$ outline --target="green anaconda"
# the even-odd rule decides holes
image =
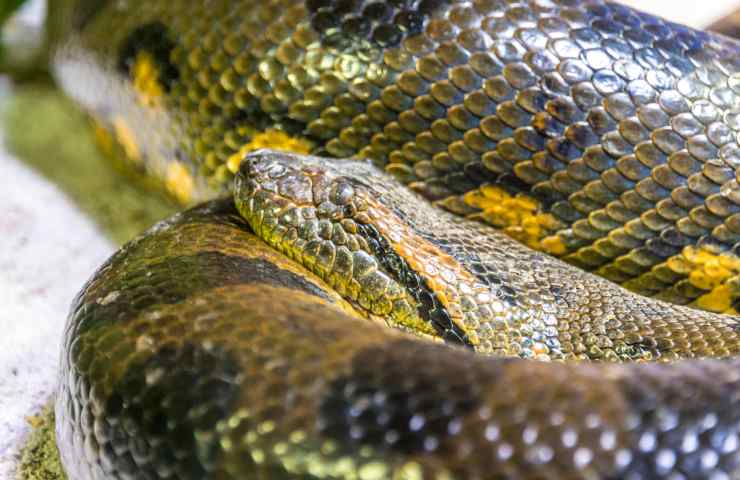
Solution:
[[[58,444],[65,468],[73,479],[241,478],[352,479],[740,479],[740,133],[740,45],[735,40],[681,26],[602,0],[225,0],[113,1],[71,0],[59,11],[60,35],[54,66],[61,86],[94,118],[102,145],[186,203],[205,202],[158,225],[125,246],[101,267],[76,298],[66,330],[56,411]]]

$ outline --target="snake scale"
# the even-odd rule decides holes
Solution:
[[[326,478],[367,480],[392,479],[740,479],[740,260],[740,45],[729,38],[676,25],[614,3],[597,0],[69,0],[54,11],[61,27],[53,66],[60,85],[94,118],[101,146],[184,202],[198,205],[163,222],[122,248],[100,268],[75,299],[66,330],[56,411],[58,444],[65,469],[72,479]]]

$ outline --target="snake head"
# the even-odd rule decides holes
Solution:
[[[235,199],[237,208],[257,235],[274,248],[297,261],[321,277],[343,296],[369,315],[394,317],[399,321],[416,314],[413,302],[406,291],[384,271],[369,247],[367,241],[358,231],[361,225],[358,220],[368,208],[367,198],[371,193],[360,180],[339,174],[339,169],[346,171],[348,165],[359,162],[338,161],[342,166],[333,165],[331,160],[267,150],[257,150],[244,157],[235,180]]]
[[[369,187],[360,184],[357,179],[339,174],[339,167],[326,159],[261,149],[248,154],[242,162],[235,181],[235,190],[237,199],[251,200],[253,205],[244,205],[251,216],[255,213],[263,212],[269,217],[274,213],[283,213],[297,209],[313,218],[339,221],[352,218],[367,207],[361,195],[357,195],[356,187],[368,189]],[[340,163],[359,163],[353,161],[335,160]],[[270,206],[269,212],[262,208]]]
[[[397,233],[405,228],[404,221],[394,215],[384,199],[389,184],[393,186],[393,180],[368,162],[320,158],[259,149],[247,155],[242,162],[235,180],[235,200],[237,208],[257,235],[274,248],[295,260],[322,278],[341,295],[369,316],[381,318],[391,325],[421,335],[462,341],[464,334],[454,328],[434,293],[394,246],[409,238]]]

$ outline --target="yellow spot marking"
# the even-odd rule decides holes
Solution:
[[[132,160],[137,162],[141,161],[141,153],[134,134],[122,116],[116,116],[113,120],[113,126],[116,138],[118,142],[123,148],[127,157]]]
[[[181,203],[188,203],[192,197],[192,193],[194,184],[193,177],[185,166],[180,163],[173,162],[168,165],[166,175],[165,185],[169,192],[173,194]]]
[[[483,211],[475,216],[500,229],[509,236],[534,249],[557,255],[565,253],[565,246],[560,238],[552,234],[561,226],[557,219],[550,214],[542,213],[540,202],[522,193],[512,195],[499,187],[488,185],[483,185],[477,190],[470,191],[462,198],[467,205]]]
[[[35,428],[39,428],[43,423],[43,417],[39,415],[34,415],[30,416],[26,416],[25,419],[28,424],[32,427]]]
[[[114,140],[112,136],[110,131],[103,126],[99,121],[93,120],[93,126],[95,137],[96,142],[99,147],[104,154],[109,157],[113,155],[114,149]]]
[[[143,51],[138,53],[132,68],[133,86],[139,97],[141,103],[150,107],[155,107],[159,105],[159,102],[164,93],[162,86],[159,80],[159,72],[152,56],[147,52]]]
[[[705,310],[716,312],[727,312],[731,310],[733,300],[737,295],[727,282],[734,277],[740,275],[740,257],[725,253],[716,253],[704,248],[689,246],[684,248],[681,254],[668,260],[668,266],[677,272],[687,274],[691,284],[698,288],[710,291],[696,300],[696,306]]]
[[[566,246],[561,238],[557,235],[551,235],[546,237],[540,242],[541,250],[552,255],[557,256],[564,255],[567,251]]]
[[[226,163],[228,168],[232,173],[236,173],[243,158],[249,152],[262,148],[267,148],[301,154],[309,154],[312,148],[312,144],[308,141],[304,139],[290,136],[279,130],[269,129],[264,132],[257,133],[250,142],[242,146],[239,151],[228,158]]]
[[[718,312],[725,312],[731,309],[732,296],[730,287],[726,285],[719,285],[707,294],[703,295],[696,300],[696,305],[703,310]]]

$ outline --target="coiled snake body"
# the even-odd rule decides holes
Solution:
[[[592,0],[239,0],[75,1],[59,12],[64,26],[54,65],[61,84],[95,119],[102,145],[186,203],[211,200],[158,225],[121,249],[97,272],[75,300],[66,333],[57,406],[57,438],[64,465],[71,478],[576,479],[731,479],[740,477],[740,333],[736,309],[740,295],[740,144],[740,47],[733,40],[675,25],[616,4]]]

